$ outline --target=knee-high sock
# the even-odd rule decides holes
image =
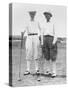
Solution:
[[[30,62],[31,61],[27,60],[27,71],[30,71]]]
[[[46,60],[46,71],[52,72],[51,71],[51,64],[50,60]]]
[[[56,61],[52,61],[52,73],[56,74]]]
[[[35,60],[35,69],[37,72],[38,68],[38,60]]]

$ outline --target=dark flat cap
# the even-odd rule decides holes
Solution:
[[[35,15],[36,13],[36,11],[29,11],[30,16],[31,15]]]
[[[43,13],[46,17],[46,15],[50,15],[51,18],[52,16],[53,15],[49,12],[45,12]]]

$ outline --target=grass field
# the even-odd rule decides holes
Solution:
[[[45,76],[42,76],[42,75],[38,77],[36,75],[34,76],[30,75],[26,76],[23,75],[26,69],[26,65],[25,54],[25,50],[23,45],[22,52],[21,67],[21,75],[22,81],[18,81],[19,75],[19,68],[20,54],[20,49],[21,51],[20,46],[20,42],[13,42],[12,51],[12,77],[13,75],[12,80],[13,86],[18,86],[16,87],[21,86],[28,86],[43,85],[47,85],[62,84],[66,84],[66,46],[64,45],[58,44],[58,52],[56,65],[57,67],[57,77],[53,78]],[[43,66],[42,68],[44,61],[44,59],[40,58],[39,62],[40,72],[43,72]],[[31,62],[31,72],[34,73],[35,72],[34,61],[33,59]],[[38,79],[39,77],[41,81],[40,82],[36,80]],[[46,69],[46,63],[45,65],[45,71]]]

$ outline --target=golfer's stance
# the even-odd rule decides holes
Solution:
[[[30,70],[30,62],[33,58],[35,61],[35,66],[36,74],[39,72],[38,67],[38,52],[39,38],[39,31],[38,24],[35,20],[34,18],[35,18],[36,11],[30,11],[29,13],[30,17],[30,21],[26,29],[27,35],[25,46],[26,48],[26,58],[27,64],[27,68],[24,74],[25,75],[29,75],[31,73]]]
[[[46,59],[47,69],[45,74],[49,75],[50,73],[52,77],[55,77],[56,75],[56,63],[57,49],[57,37],[55,32],[54,25],[51,21],[52,15],[50,12],[44,12],[43,15],[45,16],[45,20],[42,26],[41,32],[41,36],[42,48],[42,52],[45,59]]]

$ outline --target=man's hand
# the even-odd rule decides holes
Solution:
[[[57,41],[53,40],[53,44],[57,43],[55,42]]]
[[[41,42],[41,45],[43,45],[43,42]]]
[[[43,48],[43,45],[41,45],[41,48]]]
[[[54,45],[56,43],[57,39],[58,38],[54,38],[53,43]]]

